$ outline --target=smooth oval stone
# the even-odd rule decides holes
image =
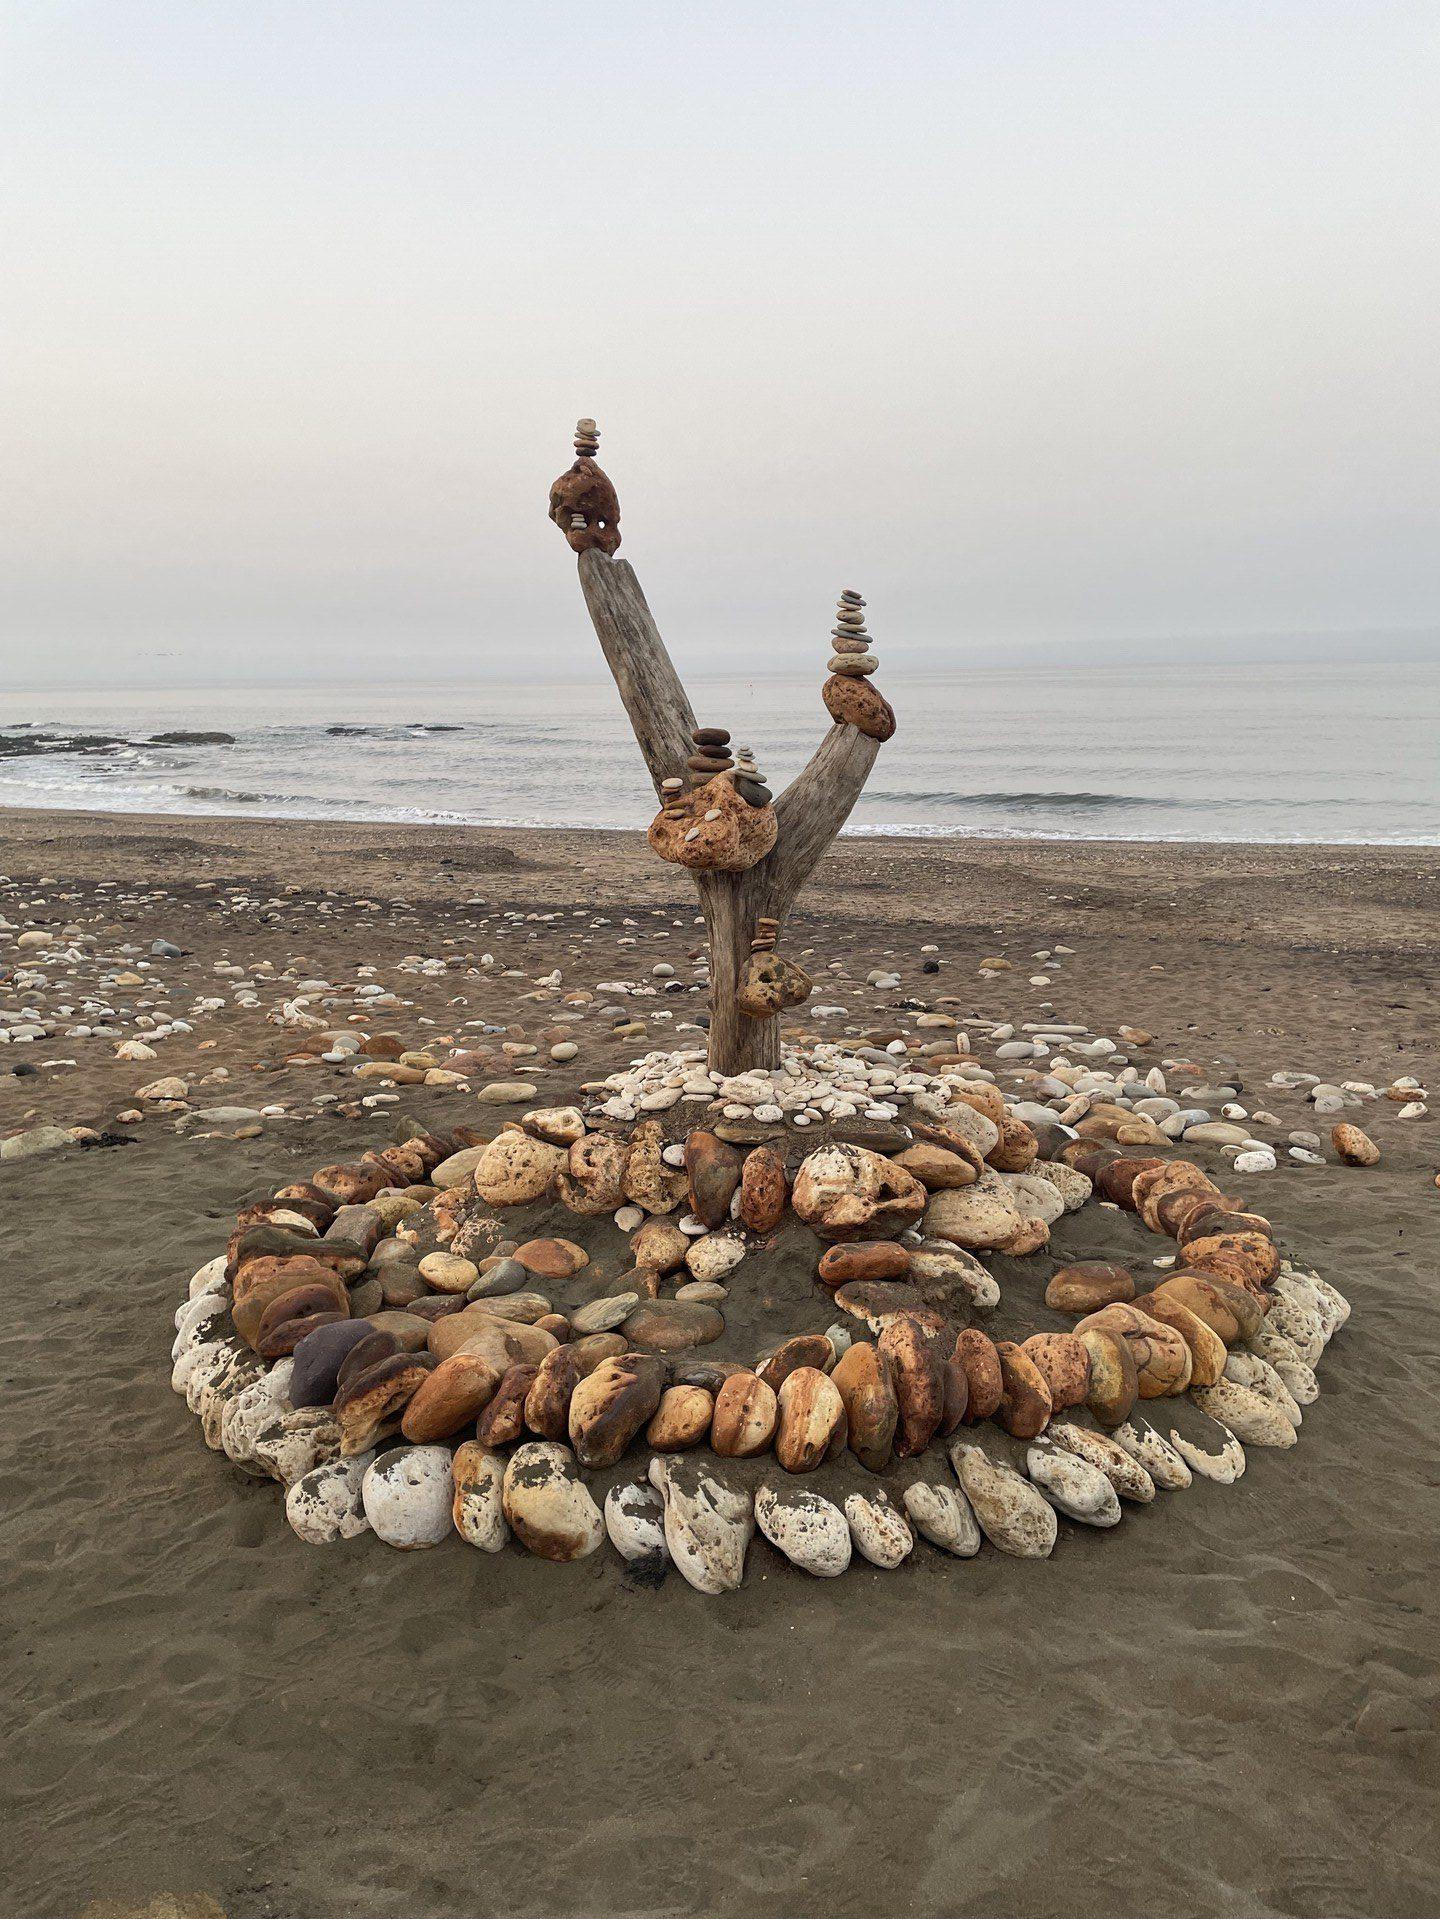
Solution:
[[[453,1485],[451,1455],[446,1447],[426,1445],[393,1448],[377,1456],[363,1477],[362,1494],[365,1515],[379,1539],[402,1550],[422,1549],[443,1543],[452,1530]]]
[[[1045,1303],[1055,1310],[1081,1315],[1097,1311],[1110,1304],[1135,1299],[1136,1287],[1133,1275],[1121,1265],[1104,1261],[1083,1261],[1060,1267],[1051,1277],[1045,1290]]]
[[[665,1561],[670,1558],[664,1532],[664,1501],[662,1495],[645,1480],[623,1481],[610,1488],[604,1503],[604,1518],[607,1534],[618,1552],[629,1562],[650,1560]]]
[[[570,1314],[570,1324],[575,1334],[588,1335],[609,1332],[623,1323],[634,1313],[640,1302],[640,1294],[633,1292],[625,1292],[593,1301]]]
[[[1122,1516],[1117,1494],[1108,1476],[1076,1454],[1062,1447],[1050,1447],[1038,1442],[1030,1445],[1026,1454],[1026,1467],[1030,1478],[1047,1500],[1066,1516],[1080,1523],[1105,1529],[1118,1524]]]
[[[625,1319],[622,1330],[628,1342],[643,1352],[658,1353],[683,1352],[718,1339],[725,1330],[725,1319],[713,1306],[673,1300],[644,1301]]]
[[[990,1458],[979,1446],[953,1441],[949,1449],[953,1468],[987,1538],[1002,1551],[1023,1558],[1049,1557],[1059,1533],[1054,1509],[1028,1481],[1012,1469]]]
[[[903,1499],[906,1512],[916,1528],[930,1543],[955,1556],[970,1557],[978,1553],[982,1542],[981,1531],[968,1501],[959,1489],[917,1480],[904,1489]]]
[[[561,1564],[593,1553],[606,1534],[602,1515],[578,1473],[573,1455],[566,1447],[551,1441],[531,1441],[517,1447],[505,1468],[502,1497],[505,1518],[521,1543],[535,1555]]]
[[[502,1502],[505,1456],[471,1439],[456,1449],[452,1466],[453,1483],[452,1522],[456,1531],[465,1542],[491,1554],[503,1550],[509,1535]]]
[[[844,1515],[831,1501],[808,1489],[778,1488],[766,1482],[757,1491],[754,1508],[756,1521],[766,1538],[796,1567],[817,1577],[834,1577],[844,1572],[850,1563],[852,1548],[850,1530]]]
[[[529,1276],[525,1268],[512,1255],[498,1259],[486,1270],[482,1271],[469,1289],[468,1296],[472,1301],[514,1294],[529,1285]]]
[[[914,1540],[909,1525],[881,1488],[871,1491],[850,1493],[844,1500],[844,1512],[855,1547],[868,1562],[884,1569],[895,1569],[913,1550]]]
[[[664,1499],[664,1531],[672,1559],[686,1581],[701,1593],[715,1595],[738,1588],[743,1580],[747,1550],[754,1531],[753,1503],[748,1492],[708,1466],[701,1466],[697,1455],[657,1455],[651,1462],[649,1477]]]
[[[340,1320],[311,1331],[295,1345],[289,1396],[294,1407],[331,1405],[337,1390],[340,1367],[348,1355],[364,1341],[375,1337],[374,1328],[365,1320]]]
[[[325,1462],[304,1474],[289,1487],[285,1502],[286,1519],[297,1536],[307,1543],[321,1545],[352,1538],[369,1529],[362,1498],[363,1479],[375,1457],[372,1451],[355,1457]]]
[[[1111,1437],[1065,1421],[1056,1421],[1046,1430],[1048,1438],[1104,1473],[1118,1496],[1140,1504],[1154,1501],[1156,1487],[1148,1472]]]

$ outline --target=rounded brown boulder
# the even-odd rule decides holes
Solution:
[[[721,1457],[747,1458],[757,1456],[768,1450],[773,1440],[778,1420],[777,1393],[754,1373],[740,1372],[731,1375],[721,1383],[716,1394],[711,1429],[711,1447]]]
[[[808,1366],[827,1372],[835,1365],[835,1349],[829,1337],[823,1334],[796,1335],[786,1341],[757,1369],[760,1378],[778,1393],[785,1379],[800,1366]]]
[[[899,1417],[899,1406],[889,1362],[874,1344],[859,1340],[851,1345],[837,1362],[830,1376],[841,1397],[847,1420],[849,1448],[863,1467],[878,1474],[890,1460]]]
[[[797,1474],[811,1471],[844,1448],[847,1436],[845,1408],[838,1389],[827,1375],[814,1368],[799,1368],[788,1376],[777,1394],[779,1417],[775,1438],[775,1455],[780,1465],[788,1472]]]
[[[1135,1306],[1179,1334],[1190,1350],[1191,1368],[1187,1386],[1201,1388],[1217,1384],[1223,1376],[1227,1357],[1227,1348],[1224,1341],[1190,1309],[1173,1296],[1150,1293],[1136,1300]]]
[[[708,1228],[716,1229],[728,1219],[732,1199],[740,1183],[742,1162],[738,1151],[711,1132],[696,1129],[687,1136],[684,1148],[684,1163],[688,1181],[691,1210]]]
[[[338,1391],[334,1403],[334,1414],[341,1428],[341,1456],[352,1457],[366,1451],[400,1427],[400,1415],[429,1374],[435,1362],[426,1354],[401,1352],[383,1360],[347,1381]]]
[[[852,1281],[902,1279],[910,1272],[911,1258],[906,1248],[893,1241],[858,1241],[829,1247],[821,1257],[817,1275],[821,1282],[832,1289]]]
[[[475,1436],[478,1442],[492,1448],[508,1445],[521,1438],[525,1430],[524,1407],[538,1370],[534,1365],[518,1363],[506,1368],[493,1395],[477,1418]]]
[[[1078,1314],[1088,1314],[1115,1302],[1128,1302],[1134,1298],[1136,1289],[1133,1275],[1120,1264],[1103,1261],[1081,1261],[1058,1268],[1048,1282],[1045,1293],[1045,1304],[1055,1310]]]
[[[543,1357],[525,1399],[524,1410],[525,1425],[537,1436],[556,1441],[567,1440],[570,1402],[574,1389],[592,1367],[586,1365],[584,1356],[574,1345],[562,1344]]]
[[[742,1223],[752,1232],[763,1235],[774,1231],[783,1217],[789,1197],[789,1186],[783,1155],[773,1146],[761,1145],[750,1152],[745,1158],[741,1172],[739,1214]]]
[[[446,1439],[474,1421],[493,1396],[503,1375],[501,1369],[482,1355],[460,1353],[434,1367],[425,1377],[405,1407],[401,1420],[402,1436],[416,1443],[429,1443]]]
[[[869,737],[883,743],[893,737],[897,724],[894,711],[868,678],[837,675],[830,676],[822,688],[822,696],[827,709],[837,724],[854,726]]]
[[[995,1345],[1001,1368],[1002,1398],[995,1417],[1000,1425],[1015,1438],[1027,1440],[1037,1437],[1049,1422],[1053,1409],[1049,1390],[1044,1375],[1031,1357],[1012,1341],[998,1341]]]
[[[953,1356],[964,1372],[967,1384],[967,1405],[963,1416],[965,1423],[972,1424],[995,1415],[1000,1406],[1004,1391],[1003,1377],[995,1342],[977,1328],[967,1328],[958,1333]]]
[[[569,1405],[569,1437],[580,1463],[593,1471],[617,1464],[632,1440],[656,1413],[667,1376],[662,1362],[649,1354],[629,1352],[604,1360],[575,1386]]]
[[[662,1393],[658,1407],[646,1430],[646,1443],[658,1452],[677,1452],[699,1445],[709,1432],[715,1403],[711,1394],[703,1388],[689,1385],[676,1385],[668,1388]]]
[[[1279,1250],[1267,1235],[1257,1231],[1227,1231],[1184,1242],[1185,1263],[1193,1269],[1212,1270],[1254,1288],[1266,1287],[1279,1275],[1281,1261]]]
[[[1085,1406],[1101,1426],[1114,1429],[1128,1418],[1139,1395],[1137,1370],[1127,1342],[1116,1332],[1092,1322],[1075,1334],[1085,1350],[1089,1363],[1089,1382]]]
[[[1035,1365],[1042,1375],[1049,1391],[1053,1411],[1057,1413],[1085,1403],[1089,1393],[1090,1377],[1089,1356],[1082,1342],[1072,1334],[1042,1333],[1030,1336],[1022,1343],[1021,1350]]]
[[[923,1451],[938,1430],[945,1407],[944,1351],[940,1343],[914,1316],[901,1314],[888,1321],[879,1336],[878,1351],[890,1370],[899,1411],[898,1435],[895,1448],[900,1457],[914,1457]]]
[[[1140,1398],[1145,1399],[1178,1395],[1188,1387],[1191,1373],[1190,1349],[1179,1333],[1134,1306],[1117,1303],[1079,1323],[1077,1333],[1099,1326],[1120,1336],[1128,1346],[1135,1365]]]
[[[1202,1320],[1229,1347],[1258,1332],[1264,1317],[1260,1304],[1247,1289],[1217,1275],[1183,1270],[1172,1273],[1141,1300],[1142,1305],[1156,1294],[1175,1299]]]
[[[1341,1122],[1332,1127],[1331,1141],[1333,1149],[1345,1164],[1360,1167],[1372,1166],[1379,1162],[1380,1150],[1364,1131],[1352,1123]]]

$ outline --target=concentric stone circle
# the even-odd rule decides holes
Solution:
[[[493,1553],[513,1540],[539,1559],[584,1559],[607,1539],[624,1559],[718,1594],[741,1584],[755,1528],[797,1568],[829,1577],[855,1562],[897,1568],[921,1539],[957,1558],[990,1546],[1019,1558],[1048,1556],[1065,1522],[1099,1528],[1199,1478],[1230,1485],[1245,1471],[1246,1447],[1290,1447],[1318,1390],[1314,1367],[1350,1309],[1334,1286],[1285,1259],[1269,1225],[1189,1161],[1017,1119],[993,1085],[892,1128],[882,1144],[700,1127],[669,1141],[654,1117],[625,1128],[567,1107],[532,1111],[491,1138],[419,1134],[293,1183],[240,1215],[226,1249],[195,1272],[175,1317],[172,1383],[200,1419],[206,1442],[244,1471],[284,1485],[286,1519],[301,1540],[327,1545],[366,1533],[408,1550],[459,1539]],[[1133,1212],[1177,1249],[1148,1291],[1116,1262],[1081,1260],[1050,1275],[1045,1304],[1073,1324],[995,1340],[979,1324],[1001,1299],[986,1257],[1028,1258],[1048,1244],[1050,1225],[1089,1201]],[[825,1333],[808,1326],[749,1364],[708,1355],[732,1288],[761,1270],[777,1227],[798,1220],[816,1236],[816,1294],[833,1296],[836,1316]],[[539,1201],[623,1225],[637,1264],[607,1292],[557,1311],[552,1295],[589,1268],[585,1247],[569,1238],[508,1239],[506,1220]]]

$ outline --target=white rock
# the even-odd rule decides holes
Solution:
[[[974,1512],[964,1494],[958,1488],[917,1480],[904,1489],[903,1500],[906,1512],[916,1528],[931,1543],[955,1556],[970,1557],[978,1553],[982,1542],[981,1531]]]
[[[834,1577],[846,1571],[851,1559],[851,1535],[844,1513],[833,1502],[806,1488],[777,1487],[766,1482],[757,1491],[754,1508],[756,1521],[767,1539],[798,1568],[817,1577]]]
[[[1027,1472],[1047,1500],[1066,1516],[1081,1523],[1103,1528],[1118,1524],[1122,1516],[1117,1493],[1108,1476],[1097,1467],[1065,1448],[1034,1443],[1029,1446],[1026,1456]]]
[[[378,1455],[363,1474],[362,1495],[365,1516],[378,1537],[385,1543],[407,1551],[439,1545],[450,1536],[452,1525],[453,1481],[450,1450],[444,1446],[397,1446]]]
[[[628,1480],[612,1486],[605,1498],[604,1519],[608,1536],[618,1552],[628,1561],[647,1559],[668,1560],[670,1555],[665,1536],[663,1495],[645,1480]]]
[[[502,1551],[510,1536],[503,1509],[503,1487],[506,1457],[498,1451],[470,1440],[456,1456],[460,1459],[461,1476],[456,1478],[452,1459],[452,1520],[455,1530],[464,1541],[480,1550],[491,1553]]]
[[[1112,1436],[1123,1449],[1144,1468],[1156,1487],[1163,1490],[1180,1490],[1190,1487],[1193,1482],[1190,1468],[1178,1451],[1152,1426],[1143,1418],[1133,1417],[1115,1429]]]
[[[851,1492],[844,1501],[844,1512],[855,1548],[872,1564],[885,1569],[895,1569],[913,1550],[914,1540],[908,1524],[881,1487],[872,1492]]]
[[[1303,1419],[1301,1408],[1275,1369],[1261,1356],[1242,1350],[1234,1350],[1227,1354],[1223,1375],[1226,1380],[1249,1389],[1278,1407],[1294,1427],[1299,1428]]]
[[[653,1456],[648,1475],[662,1494],[665,1506],[664,1531],[672,1559],[686,1581],[702,1593],[714,1595],[737,1589],[743,1581],[746,1553],[755,1528],[751,1495],[692,1458]]]
[[[504,1516],[523,1545],[537,1556],[557,1562],[569,1562],[594,1552],[605,1536],[603,1515],[580,1476],[571,1449],[556,1442],[533,1441],[518,1446],[510,1457],[504,1474],[503,1501]]]
[[[204,1294],[219,1294],[228,1296],[231,1289],[226,1277],[227,1256],[223,1252],[201,1266],[192,1277],[188,1286],[188,1297],[192,1301]]]
[[[685,1264],[695,1279],[718,1282],[726,1278],[743,1260],[746,1250],[743,1240],[735,1235],[723,1232],[711,1232],[693,1239],[685,1254]]]
[[[1205,1413],[1230,1430],[1241,1443],[1286,1449],[1296,1444],[1296,1430],[1282,1409],[1248,1388],[1224,1378],[1214,1386],[1191,1389],[1190,1397]]]
[[[1064,1421],[1057,1421],[1047,1427],[1047,1437],[1103,1473],[1119,1497],[1143,1504],[1154,1501],[1156,1487],[1148,1472],[1110,1436]]]
[[[1225,1485],[1233,1484],[1244,1474],[1246,1463],[1244,1451],[1235,1435],[1222,1425],[1212,1421],[1214,1433],[1211,1437],[1212,1450],[1200,1444],[1198,1440],[1172,1429],[1169,1442],[1193,1473],[1214,1483]]]
[[[347,1459],[336,1458],[310,1470],[295,1481],[287,1493],[285,1503],[286,1518],[293,1531],[306,1543],[322,1545],[354,1537],[369,1528],[362,1497],[362,1483],[376,1455],[371,1451]]]
[[[256,1425],[250,1450],[252,1459],[287,1487],[313,1469],[339,1456],[341,1430],[328,1407],[306,1407],[298,1409],[277,1406],[269,1418]]]

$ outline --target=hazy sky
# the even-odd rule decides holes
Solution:
[[[598,669],[566,547],[544,512],[578,413],[596,415],[631,557],[677,655],[691,662],[822,662],[835,589],[860,585],[888,657],[1018,642],[1147,638],[1202,657],[1207,636],[1440,626],[1440,6],[1352,0],[936,4],[484,5],[402,0],[8,0],[0,10],[0,314],[4,327],[3,679],[12,685],[114,684]]]

